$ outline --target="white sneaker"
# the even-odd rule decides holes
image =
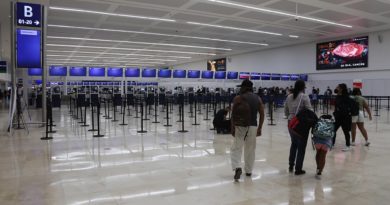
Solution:
[[[342,151],[346,152],[351,150],[352,149],[348,146],[344,148],[343,147]]]
[[[366,142],[365,145],[366,146],[368,147],[370,144],[370,142]]]
[[[351,146],[356,146],[355,142],[353,142],[352,141]]]

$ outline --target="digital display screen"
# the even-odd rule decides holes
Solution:
[[[290,79],[290,75],[288,74],[281,74],[281,80],[284,81],[289,81]]]
[[[31,76],[42,76],[42,72],[43,72],[42,68],[28,68],[28,75]]]
[[[271,74],[269,73],[262,73],[261,76],[261,80],[271,80]]]
[[[228,72],[227,75],[227,79],[238,79],[238,72]]]
[[[168,69],[160,69],[158,72],[158,77],[161,78],[171,78],[172,74],[172,70]]]
[[[7,73],[7,62],[5,61],[0,61],[0,73]]]
[[[34,67],[38,68],[42,67],[41,58],[41,31],[37,30],[33,30],[17,29],[17,38],[16,36],[17,43],[16,47],[17,67],[22,68],[29,68]]]
[[[67,76],[67,67],[61,66],[50,66],[49,69],[49,75],[52,76]]]
[[[127,77],[140,77],[140,68],[126,68],[125,75]]]
[[[173,77],[176,78],[185,78],[186,76],[186,70],[174,70],[173,73]]]
[[[213,79],[214,72],[212,71],[202,71],[202,79]]]
[[[201,74],[200,70],[189,70],[187,76],[187,78],[200,78],[200,72]]]
[[[304,81],[308,81],[308,75],[306,74],[300,74],[299,77],[299,79]]]
[[[103,67],[93,67],[89,68],[89,76],[100,77],[104,77],[105,75],[105,68]]]
[[[207,70],[212,71],[226,71],[226,58],[221,58],[223,59],[209,60],[207,62]]]
[[[156,74],[156,69],[150,68],[146,68],[142,70],[142,77],[149,78],[155,78],[157,73]]]
[[[42,84],[42,80],[35,80],[35,84],[37,85],[41,85]]]
[[[253,80],[260,80],[261,78],[261,73],[253,72],[249,75],[251,75],[250,79]]]
[[[291,74],[290,79],[292,81],[294,81],[299,80],[299,75],[295,74]]]
[[[272,75],[271,73],[271,80],[281,80],[281,74],[277,74],[273,73]]]
[[[107,71],[107,76],[110,77],[123,77],[123,68],[108,68]]]
[[[317,44],[317,55],[316,59],[317,65],[317,70],[342,69],[355,68],[368,67],[368,35],[363,37],[359,37],[348,39],[341,40],[322,43]]]
[[[69,73],[70,76],[86,76],[86,67],[71,67]]]
[[[239,79],[250,79],[250,75],[251,77],[250,72],[240,72],[239,75]]]
[[[226,72],[224,71],[216,71],[215,73],[215,77],[213,78],[218,79],[226,79]]]

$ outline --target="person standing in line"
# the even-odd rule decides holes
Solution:
[[[352,92],[353,97],[356,102],[358,103],[359,107],[359,115],[357,116],[352,116],[352,141],[351,146],[355,146],[356,133],[357,127],[358,127],[362,134],[365,140],[365,146],[369,146],[371,142],[368,142],[368,135],[366,130],[364,126],[364,110],[366,110],[369,116],[369,120],[371,121],[372,120],[372,116],[371,111],[366,100],[362,95],[361,90],[358,88],[354,88]]]
[[[336,95],[335,104],[335,109],[333,114],[335,118],[335,135],[333,139],[333,147],[334,145],[336,140],[337,130],[341,127],[345,136],[346,145],[347,146],[341,150],[344,151],[349,151],[350,149],[350,134],[352,122],[352,117],[350,112],[351,104],[353,100],[348,93],[348,89],[346,84],[342,83],[344,84],[339,84],[334,91]]]
[[[312,107],[310,103],[310,99],[308,95],[304,94],[305,88],[305,82],[302,80],[297,80],[295,84],[293,91],[287,98],[285,104],[285,115],[288,116],[288,121],[289,121],[298,114],[300,110],[307,109],[312,110]],[[302,169],[307,143],[307,137],[298,136],[296,133],[290,132],[291,142],[289,158],[289,172],[293,172],[295,165],[295,175],[301,175],[307,173]]]
[[[243,148],[244,146],[244,156],[246,176],[251,177],[255,159],[256,137],[261,136],[264,119],[264,106],[259,96],[253,93],[253,84],[248,78],[241,83],[240,94],[233,99],[233,108],[231,122],[232,123],[231,130],[234,140],[231,150],[231,162],[232,168],[235,173],[234,178],[237,182],[239,180],[242,173],[241,163],[241,159]],[[257,113],[259,116],[257,123]]]

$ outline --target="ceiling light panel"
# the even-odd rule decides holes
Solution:
[[[351,28],[353,27],[351,25],[343,24],[332,21],[321,19],[306,16],[298,15],[293,13],[289,13],[276,10],[269,9],[253,6],[246,5],[244,4],[236,3],[228,1],[214,0],[207,0],[210,2],[219,3],[217,4],[226,5],[253,10],[255,11],[269,13],[285,16],[301,19],[315,22],[333,25],[336,26]]]
[[[168,46],[174,47],[191,48],[195,48],[202,49],[217,50],[230,51],[233,50],[229,48],[225,48],[207,47],[203,46],[185,45],[179,44],[159,43],[155,43],[135,41],[114,40],[101,39],[83,38],[71,37],[51,36],[46,37],[49,39],[59,39],[76,40],[87,41],[106,42],[122,43],[135,44],[149,45]]]
[[[162,18],[150,17],[144,16],[130,15],[126,14],[114,13],[105,12],[88,10],[71,8],[59,7],[50,6],[49,9],[52,10],[56,10],[68,12],[84,13],[102,15],[111,16],[127,18],[131,18],[149,20],[158,21],[171,22],[175,22],[175,20],[171,19]]]
[[[46,50],[47,53],[72,53],[77,54],[75,53],[89,54],[106,55],[110,55],[127,56],[133,56],[150,57],[168,58],[190,59],[193,57],[185,56],[172,56],[156,55],[138,54],[117,53],[102,52],[86,51],[75,51],[57,50]]]
[[[226,26],[214,24],[208,24],[196,22],[186,22],[189,24],[201,26],[216,28],[218,28],[232,30],[244,31],[249,32],[258,33],[271,35],[282,36],[283,34],[271,32],[259,30],[249,29],[237,27]]]
[[[144,49],[137,49],[127,48],[109,47],[91,46],[74,45],[58,44],[46,44],[46,46],[53,47],[62,47],[81,48],[87,48],[98,49],[117,50],[136,51],[156,52],[165,53],[177,53],[182,54],[201,55],[214,56],[217,54],[212,53],[194,52],[186,51],[182,51],[164,50]]]
[[[101,31],[112,32],[129,33],[133,34],[152,35],[158,36],[173,37],[191,39],[195,39],[209,41],[215,41],[231,43],[244,44],[255,45],[266,46],[268,46],[262,43],[243,41],[239,41],[226,39],[216,38],[211,38],[199,36],[176,35],[172,34],[168,34],[151,32],[143,32],[127,30],[115,29],[96,28],[90,27],[69,26],[67,25],[59,25],[49,24],[48,27],[61,28],[77,29],[84,30],[90,30]]]

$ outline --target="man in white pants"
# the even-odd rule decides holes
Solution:
[[[234,138],[234,142],[231,148],[231,160],[233,171],[235,171],[234,180],[239,180],[242,173],[241,162],[242,150],[244,146],[244,154],[245,168],[246,176],[250,177],[252,174],[253,167],[255,159],[256,139],[257,136],[261,136],[263,121],[264,123],[264,107],[262,102],[259,96],[253,93],[253,83],[247,79],[242,82],[240,91],[240,95],[236,96],[233,100],[232,127],[232,134]],[[257,115],[259,112],[259,123],[257,123]]]

